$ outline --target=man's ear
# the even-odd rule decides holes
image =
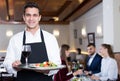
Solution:
[[[41,20],[41,16],[40,14],[39,21]]]
[[[23,19],[25,22],[25,18],[23,14]]]

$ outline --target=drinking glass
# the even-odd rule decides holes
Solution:
[[[92,76],[92,71],[89,71],[88,74],[90,76]]]
[[[72,65],[72,72],[75,72],[77,69],[76,61],[75,63],[73,60]]]
[[[82,74],[77,75],[82,78],[83,78],[84,72],[84,68],[83,64],[79,64],[79,68],[82,72]]]
[[[85,70],[84,69],[84,68],[83,64],[79,64],[79,69]]]
[[[27,67],[28,65],[28,58],[31,52],[31,46],[29,45],[23,45],[22,54],[25,58],[25,63]]]

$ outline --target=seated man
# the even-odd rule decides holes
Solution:
[[[95,74],[100,72],[101,70],[100,71],[101,67],[101,62],[102,58],[97,52],[96,54],[96,49],[95,45],[90,43],[87,47],[88,55],[87,59],[86,60],[86,68],[85,69],[87,74],[89,71],[93,73],[91,74]]]

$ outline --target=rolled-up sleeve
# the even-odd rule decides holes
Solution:
[[[12,63],[16,60],[20,60],[21,53],[20,55],[21,51],[20,49],[21,45],[20,47],[21,43],[18,41],[16,40],[20,40],[15,37],[12,37],[9,42],[9,44],[7,50],[5,59],[3,63],[3,64],[6,69],[8,73],[13,73],[16,77],[17,71],[12,67]],[[16,43],[16,41],[17,41],[17,42]]]

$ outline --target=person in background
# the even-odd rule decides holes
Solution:
[[[77,61],[76,58],[77,53],[75,52],[71,52],[69,53],[70,61],[73,62],[73,61],[76,62]]]
[[[111,45],[109,44],[102,44],[100,48],[100,53],[103,58],[102,60],[101,69],[101,73],[100,71],[99,75],[95,76],[96,75],[92,75],[91,78],[94,80],[109,81],[116,81],[117,79],[118,73],[118,69],[116,59],[115,61],[114,56]]]
[[[80,55],[81,53],[81,49],[80,48],[76,48],[77,54]]]
[[[100,72],[101,70],[100,71],[101,66],[101,62],[102,58],[97,52],[96,54],[96,48],[95,44],[91,43],[89,45],[88,43],[87,49],[88,53],[88,57],[86,58],[86,62],[85,66],[86,64],[85,73],[88,74],[90,72],[92,72],[92,74],[95,74]]]
[[[64,43],[61,47],[61,51],[60,49],[62,63],[64,65],[66,65],[66,68],[60,69],[56,75],[54,77],[54,81],[68,81],[69,80],[74,76],[78,75],[80,73],[79,70],[76,71],[72,73],[68,73],[71,71],[70,70],[69,64],[67,58],[69,55],[69,49],[70,49],[69,45],[65,44]]]
[[[56,71],[58,70],[51,71],[53,70],[47,71],[42,71],[24,70],[18,70],[17,67],[18,65],[23,64],[25,63],[24,59],[21,54],[23,45],[30,45],[31,47],[32,52],[31,53],[28,60],[28,63],[43,63],[45,61],[49,61],[54,63],[58,65],[62,64],[61,63],[60,55],[59,51],[59,47],[56,39],[54,35],[51,34],[46,31],[42,30],[39,24],[40,19],[41,21],[41,16],[40,12],[41,12],[39,7],[36,3],[32,2],[28,2],[24,7],[24,10],[23,19],[25,22],[26,26],[25,30],[15,35],[11,38],[8,46],[7,51],[6,57],[3,64],[9,73],[14,73],[14,74],[16,77],[16,81],[53,81],[52,76],[53,75],[58,72]]]
[[[81,53],[81,49],[80,48],[76,48],[77,55],[76,56],[76,60],[80,62],[79,63],[83,64],[85,67],[85,62],[87,55]]]

